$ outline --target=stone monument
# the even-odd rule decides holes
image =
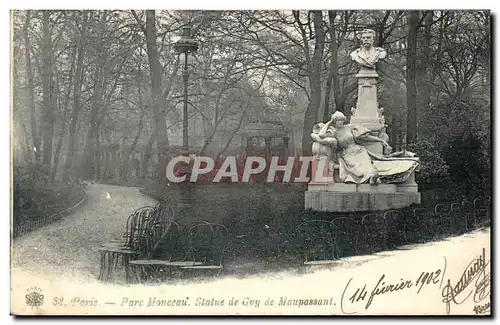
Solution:
[[[313,154],[312,179],[305,194],[305,208],[320,211],[340,212],[385,210],[404,207],[416,203],[420,203],[420,194],[414,179],[414,174],[420,162],[414,153],[406,151],[393,153],[388,143],[389,138],[385,131],[385,119],[383,115],[383,108],[379,107],[377,96],[377,83],[379,76],[376,70],[376,64],[387,56],[384,49],[373,46],[375,34],[374,30],[366,29],[362,31],[362,46],[350,54],[351,59],[359,65],[357,102],[356,107],[351,109],[352,114],[350,123],[346,124],[346,116],[337,110],[328,122],[315,124],[311,136],[313,140]]]
[[[357,49],[350,54],[351,59],[357,63],[360,67],[359,73],[355,76],[358,80],[358,92],[356,108],[351,109],[352,115],[350,123],[363,126],[371,130],[373,135],[377,135],[384,125],[383,120],[383,108],[378,108],[377,87],[377,83],[379,76],[376,70],[376,64],[387,56],[384,49],[373,46],[375,35],[373,30],[367,29],[362,31],[361,39],[362,43],[361,47]],[[368,147],[375,153],[382,154],[382,150],[381,146],[377,144],[373,144]]]

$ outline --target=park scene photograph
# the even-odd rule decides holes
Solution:
[[[489,10],[222,10],[112,9],[91,10],[11,10],[10,77],[11,206],[10,233],[11,315],[489,315],[492,193],[492,18]]]

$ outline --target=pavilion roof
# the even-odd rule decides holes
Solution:
[[[287,136],[287,132],[281,121],[275,120],[256,120],[246,124],[241,133],[249,137],[283,137]]]

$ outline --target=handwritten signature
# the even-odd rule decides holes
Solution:
[[[490,263],[490,260],[486,260],[486,254],[484,247],[481,255],[475,258],[467,265],[456,285],[452,285],[449,278],[442,291],[443,302],[446,304],[446,313],[449,314],[450,312],[452,302],[457,305],[463,304],[473,293],[473,299],[475,303],[478,303],[490,296],[490,285],[491,281],[489,271],[487,274],[486,270]],[[472,289],[470,286],[475,279],[475,285]],[[471,290],[465,290],[469,288]]]
[[[356,289],[351,296],[349,292],[349,287],[353,279],[351,278],[345,286],[341,299],[341,311],[345,314],[354,314],[357,312],[350,312],[346,311],[348,305],[364,302],[364,309],[368,309],[374,301],[375,297],[397,291],[410,290],[415,290],[418,295],[425,286],[437,285],[441,285],[444,279],[444,275],[446,270],[446,259],[444,258],[444,269],[437,269],[431,272],[421,272],[419,276],[415,280],[401,279],[398,281],[394,282],[387,279],[385,274],[381,275],[376,285],[371,288],[367,288],[367,284]]]

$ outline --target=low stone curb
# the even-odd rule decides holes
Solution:
[[[11,235],[13,239],[21,236],[52,223],[68,215],[82,205],[87,201],[87,195],[85,191],[81,189],[78,189],[83,193],[83,197],[80,201],[75,204],[60,211],[52,215],[38,218],[36,220],[30,221],[16,227],[11,230]]]

